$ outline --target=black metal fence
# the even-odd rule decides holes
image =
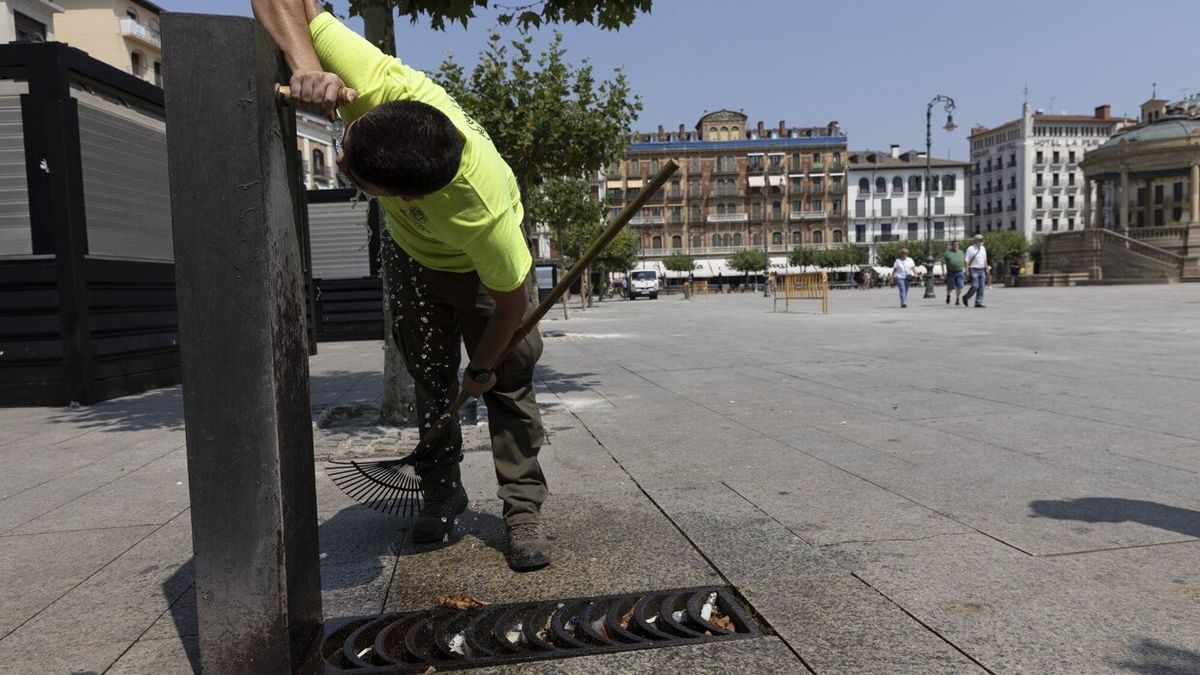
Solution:
[[[162,90],[61,43],[0,45],[0,406],[87,404],[181,382]],[[315,353],[317,341],[381,339],[383,332],[382,291],[378,263],[380,216],[375,204],[352,204],[353,190],[308,191],[307,222],[300,222],[306,273],[310,353]]]

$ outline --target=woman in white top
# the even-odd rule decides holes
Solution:
[[[898,289],[899,293],[901,307],[906,308],[910,280],[915,276],[915,262],[909,257],[907,248],[901,250],[893,265],[893,278]]]

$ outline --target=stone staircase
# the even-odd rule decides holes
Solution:
[[[1110,283],[1200,281],[1200,256],[1182,254],[1188,251],[1186,237],[1178,249],[1182,252],[1170,251],[1108,229],[1092,228],[1078,231],[1054,233],[1045,237],[1042,254],[1042,273],[1033,276],[1031,285],[1074,285],[1078,283]]]

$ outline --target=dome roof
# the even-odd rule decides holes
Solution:
[[[1101,148],[1114,147],[1125,142],[1144,142],[1186,138],[1200,130],[1200,119],[1193,119],[1178,117],[1161,119],[1152,124],[1138,127],[1112,137]]]

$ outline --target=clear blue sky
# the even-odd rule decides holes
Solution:
[[[851,148],[923,147],[925,104],[939,92],[956,99],[959,129],[951,135],[935,129],[934,156],[967,157],[966,135],[973,124],[995,125],[1019,117],[1025,85],[1035,108],[1088,115],[1097,104],[1110,103],[1114,114],[1135,115],[1157,81],[1159,97],[1173,100],[1200,90],[1195,30],[1200,24],[1200,0],[1157,0],[1149,4],[1109,0],[936,0],[815,2],[811,0],[749,0],[739,3],[704,0],[655,0],[653,12],[618,33],[588,27],[562,26],[570,60],[589,59],[603,78],[621,65],[645,105],[636,129],[692,127],[705,110],[742,109],[753,123],[761,119],[770,127],[785,119],[790,126],[823,125],[835,119],[849,135]],[[449,52],[469,68],[495,24],[495,12],[481,12],[466,30],[457,26],[440,33],[402,19],[396,26],[399,56],[415,67],[433,70]],[[250,0],[157,0],[167,10],[250,15]],[[516,29],[504,28],[502,34],[516,37]],[[344,15],[345,0],[334,3]],[[542,29],[540,43],[552,30]],[[349,21],[360,32],[361,22]]]

